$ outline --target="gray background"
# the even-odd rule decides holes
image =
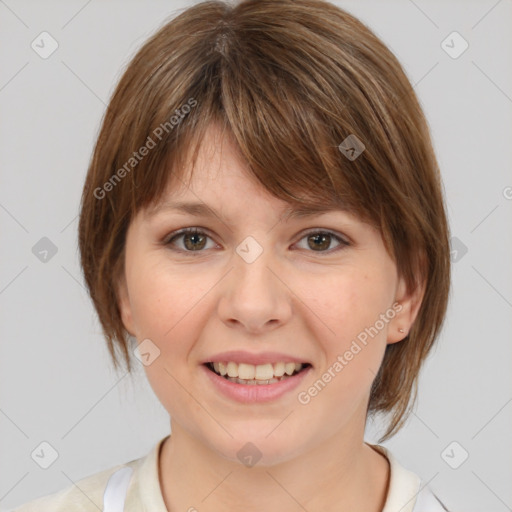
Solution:
[[[168,416],[148,385],[141,365],[134,381],[111,368],[97,319],[83,284],[77,252],[77,214],[82,185],[103,111],[123,68],[138,47],[169,17],[191,4],[184,1],[26,1],[0,0],[0,155],[1,160],[0,217],[1,232],[0,307],[1,321],[0,368],[0,505],[4,511],[44,494],[55,492],[88,475],[145,455],[168,431]],[[512,511],[512,384],[512,346],[510,338],[512,298],[511,161],[512,109],[511,0],[451,1],[351,1],[334,2],[360,18],[385,41],[403,64],[427,114],[444,181],[453,242],[453,287],[448,317],[438,345],[421,373],[419,399],[414,413],[401,432],[386,444],[404,466],[420,475],[453,511]],[[48,59],[42,59],[30,46],[42,31],[48,31],[60,46]],[[454,60],[440,44],[454,30],[470,43],[468,50]],[[58,459],[47,469],[42,469],[30,455],[45,440],[58,451]],[[45,264],[31,250],[45,236],[59,249]],[[366,441],[376,442],[376,427],[369,424]],[[460,464],[466,451],[470,456],[456,470],[449,466]]]

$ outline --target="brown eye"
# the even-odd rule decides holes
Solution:
[[[316,234],[308,236],[309,247],[315,250],[318,249],[328,249],[330,244],[331,239],[331,235],[327,234]]]
[[[314,252],[333,252],[342,248],[350,244],[345,240],[339,236],[331,232],[325,231],[313,231],[306,234],[301,240],[307,239],[307,247]],[[329,250],[333,240],[338,243],[338,246],[333,249]]]
[[[175,241],[180,239],[184,240],[183,241],[182,247],[177,247],[181,250],[185,252],[200,252],[206,247],[206,242],[209,237],[207,234],[195,228],[190,228],[181,231],[173,236],[164,243],[167,245],[175,245]]]
[[[185,246],[190,250],[198,250],[203,249],[205,245],[206,237],[198,233],[186,233],[183,238]]]
[[[178,252],[191,253],[199,254],[212,247],[207,247],[207,240],[212,238],[207,233],[197,228],[186,228],[175,234],[162,243],[165,245],[175,246]],[[307,240],[307,247],[301,247],[309,252],[326,253],[331,253],[342,249],[350,244],[349,242],[333,232],[316,230],[306,233],[300,240]],[[337,246],[330,248],[333,242],[337,242]],[[182,244],[177,243],[181,238]]]

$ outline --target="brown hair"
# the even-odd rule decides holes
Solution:
[[[129,344],[118,306],[117,285],[123,272],[126,229],[136,212],[158,202],[170,178],[182,178],[186,155],[195,155],[207,127],[218,122],[232,138],[254,176],[271,194],[292,204],[340,205],[378,228],[386,247],[411,291],[422,282],[426,290],[416,319],[404,341],[387,345],[383,361],[372,387],[367,413],[393,413],[382,442],[402,427],[416,399],[418,373],[441,328],[446,313],[450,281],[449,231],[445,212],[441,180],[426,121],[414,91],[399,62],[381,40],[359,20],[338,7],[321,0],[245,0],[232,5],[221,1],[207,1],[190,7],[159,29],[141,48],[125,70],[106,111],[84,185],[79,222],[79,247],[85,280],[100,321],[114,365],[118,369],[116,349],[120,349],[131,373]],[[347,157],[338,146],[352,134],[366,146],[355,160]]]

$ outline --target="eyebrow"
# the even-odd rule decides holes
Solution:
[[[146,217],[152,217],[162,212],[173,211],[189,214],[195,216],[214,217],[223,218],[216,211],[205,203],[199,202],[169,201],[165,201],[148,210]],[[348,213],[349,209],[341,203],[331,203],[323,205],[310,205],[290,206],[285,208],[283,212],[283,220],[309,217],[319,215],[333,211],[343,211]]]

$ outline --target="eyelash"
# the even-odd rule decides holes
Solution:
[[[351,245],[348,241],[331,231],[327,230],[311,229],[303,234],[299,241],[308,236],[313,234],[324,235],[328,235],[335,239],[340,245],[336,248],[325,251],[315,251],[311,250],[306,252],[322,254],[331,254]],[[177,239],[185,235],[191,234],[192,235],[205,235],[209,238],[211,238],[206,231],[202,231],[201,228],[193,227],[195,228],[186,228],[172,233],[165,238],[163,242],[164,245],[169,246]],[[205,252],[205,250],[191,251],[183,249],[171,249],[178,252],[190,254],[194,256],[198,256]]]

